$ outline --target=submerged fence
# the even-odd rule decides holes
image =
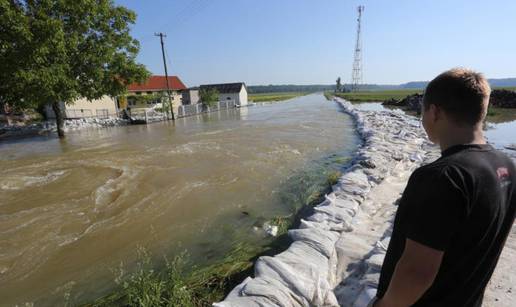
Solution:
[[[116,111],[112,111],[112,112],[108,109],[66,109],[65,111],[64,109],[65,117],[65,118],[69,119],[88,118],[107,118],[111,116],[116,116],[118,115]],[[51,118],[55,118],[55,114],[51,114]]]
[[[229,100],[227,101],[221,101],[210,107],[204,105],[200,103],[191,105],[183,105],[179,106],[178,111],[178,117],[183,117],[195,115],[203,113],[211,112],[228,109],[237,107],[234,100]]]
[[[157,111],[154,109],[150,108],[146,108],[144,109],[140,109],[132,110],[129,112],[129,116],[132,122],[133,121],[138,121],[148,123],[153,122],[162,121],[167,119],[167,114],[162,112]]]

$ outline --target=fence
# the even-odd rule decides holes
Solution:
[[[109,110],[107,109],[97,109],[96,112],[96,116],[99,118],[108,118],[109,116]]]
[[[160,121],[164,120],[167,118],[165,113],[159,112],[151,108],[146,108],[144,109],[134,109],[129,112],[131,120],[134,121],[143,121],[146,123]]]
[[[65,118],[69,119],[86,118],[94,118],[92,117],[101,118],[107,118],[110,116],[115,116],[119,115],[115,112],[116,113],[111,113],[110,114],[109,109],[93,109],[95,110],[89,109],[66,109],[65,112]],[[52,119],[56,116],[53,114]]]
[[[206,106],[202,104],[184,105],[179,106],[178,111],[178,117],[183,117],[195,115],[203,113],[212,112],[228,109],[237,107],[234,100],[230,100],[228,101],[221,101],[210,107]]]

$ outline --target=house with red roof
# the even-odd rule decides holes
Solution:
[[[168,88],[167,85],[167,80],[165,76],[153,75],[145,82],[140,84],[136,83],[128,85],[128,94],[126,99],[119,99],[120,109],[131,108],[131,109],[148,108],[152,108],[161,105],[162,101],[168,104],[168,98],[166,100],[162,97],[166,97],[167,91],[170,90],[174,112],[177,114],[177,110],[182,102],[182,91],[186,90],[187,88],[178,76],[168,76]]]
[[[161,96],[156,94],[160,94],[164,97],[167,91],[167,84],[165,76],[151,76],[144,84],[130,84],[128,87],[128,95],[123,97],[111,97],[106,95],[99,99],[91,100],[84,98],[80,98],[70,103],[61,103],[61,108],[64,112],[64,117],[70,119],[96,117],[117,117],[120,111],[129,107],[132,109],[145,108],[151,108],[161,106],[161,99],[140,99],[147,95],[154,95],[150,98]],[[187,89],[183,82],[176,76],[169,76],[168,79],[174,111],[177,115],[177,109],[182,103],[182,91]],[[45,108],[47,118],[55,118],[54,110],[48,104]],[[163,99],[168,104],[168,99]]]

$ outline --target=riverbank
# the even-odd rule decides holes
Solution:
[[[349,102],[338,100],[345,110],[355,118],[357,129],[364,142],[352,164],[323,202],[315,208],[315,214],[301,221],[300,229],[289,230],[289,234],[293,242],[286,251],[273,257],[262,257],[256,262],[254,276],[248,278],[231,292],[225,300],[215,306],[241,306],[274,305],[278,302],[288,305],[299,306],[321,305],[337,307],[342,299],[342,291],[335,291],[342,281],[352,282],[348,266],[362,258],[377,242],[371,236],[365,237],[356,234],[363,223],[363,216],[369,214],[368,195],[391,181],[391,177],[403,178],[423,162],[424,157],[436,153],[435,148],[426,141],[417,121],[403,114],[392,112],[368,112],[356,110]],[[392,199],[399,195],[388,190],[382,198],[392,203]],[[363,290],[357,288],[355,293],[346,297],[356,299]]]
[[[347,92],[345,93],[330,93],[333,95],[351,102],[382,102],[387,100],[392,99],[400,100],[410,95],[417,94],[421,94],[424,90],[412,89],[407,89],[405,90],[392,90],[370,91]]]
[[[364,144],[351,166],[322,203],[315,208],[315,214],[302,221],[299,229],[288,231],[294,242],[286,251],[273,257],[262,257],[256,262],[254,277],[249,277],[232,291],[224,301],[214,305],[220,307],[277,305],[298,306],[365,306],[370,298],[374,296],[396,209],[396,202],[403,190],[411,172],[420,165],[433,161],[440,155],[438,149],[430,143],[414,118],[398,112],[383,112],[359,111],[346,101],[336,100],[355,118],[358,130],[364,140]],[[494,301],[501,306],[511,306],[515,303],[513,279],[516,273],[510,266],[516,240],[513,231],[486,295],[486,306],[493,306]]]
[[[263,102],[275,102],[287,100],[301,96],[303,96],[309,94],[308,92],[278,92],[276,93],[263,93],[249,94],[249,101],[252,102],[256,103]]]
[[[416,94],[420,95],[423,94],[424,89],[400,89],[398,90],[382,90],[374,91],[368,90],[353,92],[338,93],[330,92],[326,92],[327,94],[341,98],[351,102],[383,102],[396,100],[399,101],[405,98]],[[499,107],[505,106],[506,108],[514,106],[514,99],[516,88],[514,87],[496,87],[498,88],[493,88],[491,100],[491,105]]]

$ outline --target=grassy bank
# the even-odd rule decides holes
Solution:
[[[344,93],[328,93],[345,99],[352,102],[382,102],[389,99],[397,99],[399,100],[416,93],[422,94],[424,89],[404,89],[402,90],[392,90],[370,91],[364,91]],[[516,91],[516,87],[502,87],[494,89],[503,89]]]
[[[498,87],[493,89],[503,89],[507,90],[516,91],[516,86],[512,87]]]
[[[409,95],[417,93],[422,93],[422,90],[414,90],[395,90],[373,91],[364,91],[344,93],[335,93],[334,95],[345,99],[352,102],[382,102],[389,99],[402,99]]]
[[[341,93],[325,92],[324,95],[326,99],[331,100],[333,96],[341,97],[354,103],[369,102],[383,102],[383,101],[391,98],[402,99],[409,95],[416,93],[417,91],[402,91],[395,90],[391,91],[368,92],[346,93]],[[501,123],[515,121],[516,119],[516,109],[508,108],[490,107],[486,118],[489,123]],[[419,116],[416,112],[408,110],[403,107],[385,106],[388,108],[403,110],[406,114],[414,116]],[[516,87],[511,88],[509,87],[504,89],[512,90],[516,90]]]
[[[512,108],[506,108],[490,107],[488,111],[487,116],[486,118],[488,122],[498,124],[496,123],[501,123],[515,121],[516,119],[516,109]]]
[[[307,92],[282,92],[280,93],[265,93],[249,94],[249,100],[253,102],[266,102],[281,101],[286,100],[305,95],[310,94]]]

